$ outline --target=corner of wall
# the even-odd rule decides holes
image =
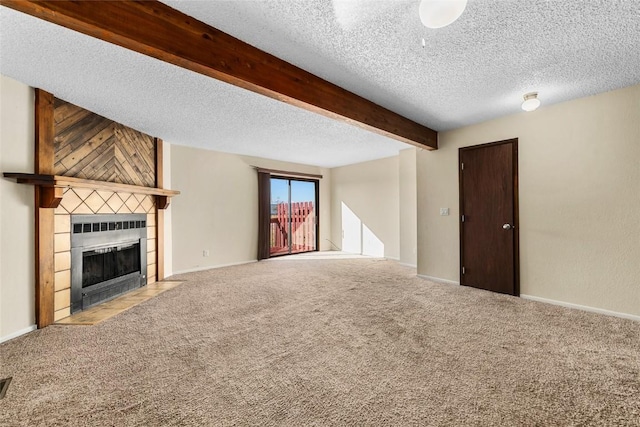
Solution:
[[[320,183],[320,213],[322,220],[320,227],[320,234],[319,251],[326,251],[337,250],[333,245],[331,236],[333,219],[332,214],[331,192],[332,174],[331,169],[327,168],[323,168],[319,171],[323,177]]]
[[[417,163],[417,149],[413,147],[412,148],[401,150],[399,154],[399,209],[400,255],[400,263],[411,266],[417,266]]]
[[[0,270],[0,340],[7,337],[12,338],[33,329],[35,319],[34,224],[34,191],[32,186],[20,185],[4,179],[0,179]],[[34,145],[34,92],[32,88],[8,77],[0,76],[0,172],[24,172],[33,173]]]
[[[164,274],[165,278],[173,275],[173,251],[172,228],[172,209],[170,204],[168,208],[165,209],[164,218],[164,224],[158,224],[159,227],[164,226]],[[165,141],[162,143],[163,149],[164,168],[163,173],[163,180],[165,188],[173,189],[171,179],[172,174],[171,151],[171,144]]]
[[[399,155],[391,157],[333,168],[331,178],[331,208],[332,222],[331,239],[342,251],[389,258],[398,260],[400,253],[400,198]]]

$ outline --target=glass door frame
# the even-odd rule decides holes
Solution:
[[[296,177],[283,175],[271,174],[269,180],[273,179],[288,180],[288,235],[288,253],[271,254],[270,252],[269,257],[271,258],[296,254],[314,252],[319,251],[319,233],[320,229],[319,212],[319,201],[320,181],[317,179]],[[315,249],[301,252],[292,253],[292,247],[293,241],[292,241],[291,198],[291,181],[297,181],[314,183],[315,185],[314,197],[315,219]]]

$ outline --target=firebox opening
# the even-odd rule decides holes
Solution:
[[[138,241],[133,243],[90,250],[83,252],[82,257],[82,286],[83,288],[132,273],[140,272],[140,245]]]
[[[71,254],[71,314],[75,313],[100,303],[105,302],[131,290],[147,285],[147,241],[146,214],[112,214],[110,215],[72,215]]]

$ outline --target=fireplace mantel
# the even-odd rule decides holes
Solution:
[[[50,193],[45,197],[41,198],[40,208],[56,208],[60,203],[65,188],[83,188],[103,190],[119,191],[156,196],[156,204],[159,209],[165,209],[169,206],[170,198],[179,194],[179,191],[173,190],[101,181],[90,180],[72,177],[52,175],[4,172],[4,177],[10,179],[15,179],[17,183],[34,185],[47,189],[46,193]]]

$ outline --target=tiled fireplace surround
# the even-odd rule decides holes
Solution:
[[[179,191],[164,189],[163,184],[163,147],[161,139],[152,137],[62,100],[43,90],[35,89],[35,150],[34,173],[3,171],[3,176],[16,182],[35,186],[35,278],[35,305],[37,327],[41,328],[71,316],[72,282],[72,215],[96,215],[139,214],[146,215],[146,244],[147,252],[146,285],[164,279],[163,228],[155,226],[164,222],[164,211],[169,205],[170,198],[178,195]]]
[[[146,215],[147,248],[146,285],[164,279],[164,228],[164,209],[168,208],[171,197],[177,196],[181,192],[163,188],[163,170],[162,141],[62,100],[40,89],[35,89],[35,148],[34,173],[3,171],[3,176],[16,182],[35,186],[35,252],[35,306],[37,327],[42,328],[71,316],[72,215],[100,215],[129,214]]]
[[[140,194],[78,188],[66,188],[60,205],[55,209],[54,263],[55,267],[54,288],[54,320],[57,321],[70,316],[71,286],[71,215],[89,214],[117,214],[134,213],[147,215],[147,284],[155,283],[156,279],[156,250],[157,246],[156,231],[156,208],[153,196]]]

